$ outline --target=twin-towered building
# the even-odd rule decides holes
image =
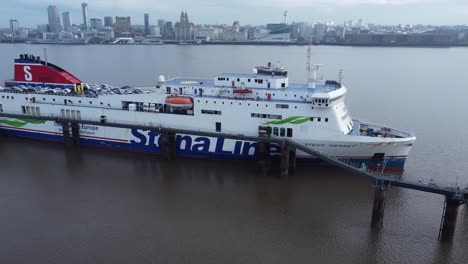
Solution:
[[[180,17],[180,21],[175,23],[174,29],[175,33],[175,39],[178,40],[182,41],[193,40],[195,39],[195,28],[194,24],[189,21],[187,13],[182,11]]]

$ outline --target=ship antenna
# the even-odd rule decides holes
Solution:
[[[47,48],[44,48],[43,50],[45,61],[45,65],[46,67],[48,63],[47,52]]]
[[[309,42],[307,49],[307,59],[306,63],[307,77],[307,82],[308,88],[311,88],[311,81],[310,77],[311,73],[311,49],[312,37],[310,37]]]

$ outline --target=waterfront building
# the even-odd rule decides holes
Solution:
[[[113,22],[113,17],[109,16],[105,16],[104,19],[104,27],[113,27],[114,21]]]
[[[144,32],[145,36],[150,35],[150,31],[149,18],[149,14],[144,14]]]
[[[246,41],[248,37],[247,33],[248,32],[244,30],[240,30],[240,25],[239,21],[235,21],[230,29],[224,31],[223,34],[223,40],[228,41]]]
[[[165,22],[165,20],[163,19],[158,19],[157,22],[157,24],[161,31],[162,30],[163,30]]]
[[[131,32],[131,19],[128,15],[128,17],[122,17],[116,16],[115,19],[114,29],[115,33],[117,36],[121,36],[123,33],[127,33]]]
[[[47,24],[39,24],[37,27],[37,31],[40,33],[44,33],[49,32],[49,25]]]
[[[163,29],[163,34],[162,32],[163,38],[164,39],[173,39],[175,38],[175,34],[172,21],[171,23],[170,21],[166,22],[165,23]]]
[[[67,11],[65,12],[63,12],[62,15],[63,27],[65,31],[69,31],[72,26],[72,22],[70,13]]]
[[[102,19],[95,18],[91,18],[90,20],[90,24],[91,28],[97,30],[95,31],[99,31],[103,28],[103,24]]]
[[[189,21],[187,13],[182,11],[180,17],[180,21],[175,23],[175,39],[181,41],[192,40],[196,37],[195,36],[194,24]]]
[[[152,36],[161,37],[161,31],[159,27],[157,26],[150,26],[149,28],[149,32],[150,34],[146,36]]]
[[[10,19],[10,30],[12,39],[18,38],[19,36],[19,24],[17,19]]]
[[[81,4],[82,8],[83,22],[83,28],[84,30],[88,30],[89,29],[88,14],[87,8],[88,4],[87,3],[83,3]]]
[[[59,33],[62,31],[62,27],[61,25],[59,12],[57,7],[55,6],[49,6],[48,9],[48,14],[49,28],[49,32],[58,34]]]
[[[218,28],[210,27],[202,27],[198,29],[197,28],[196,38],[199,39],[201,38],[209,40],[217,40],[218,38]]]

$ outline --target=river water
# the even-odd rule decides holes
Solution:
[[[369,181],[336,168],[298,166],[296,174],[287,178],[257,176],[255,163],[181,159],[167,162],[157,156],[104,150],[84,147],[67,149],[60,144],[3,137],[0,141],[0,211],[0,263],[465,263],[468,258],[468,210],[462,206],[459,215],[456,234],[452,245],[440,244],[437,240],[444,200],[442,196],[395,188],[388,190],[383,229],[378,232],[370,230],[373,190]],[[312,62],[322,64],[320,75],[327,79],[337,79],[339,70],[343,69],[343,81],[348,88],[347,105],[353,117],[415,132],[417,141],[407,161],[404,178],[467,185],[468,179],[467,103],[468,91],[465,65],[468,60],[468,48],[386,48],[312,47]],[[248,72],[256,65],[279,62],[289,70],[291,81],[304,81],[306,77],[306,47],[246,46],[45,46],[21,44],[0,44],[0,80],[13,77],[13,59],[21,53],[41,55],[47,47],[48,60],[68,70],[86,82],[116,85],[152,86],[159,76],[212,76],[221,72]]]

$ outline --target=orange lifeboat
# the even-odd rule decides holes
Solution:
[[[251,94],[253,92],[252,89],[246,89],[240,88],[242,89],[234,89],[233,92],[235,94]]]
[[[192,108],[193,106],[193,100],[191,97],[175,96],[169,96],[171,97],[167,97],[165,101],[166,105],[179,108]]]

